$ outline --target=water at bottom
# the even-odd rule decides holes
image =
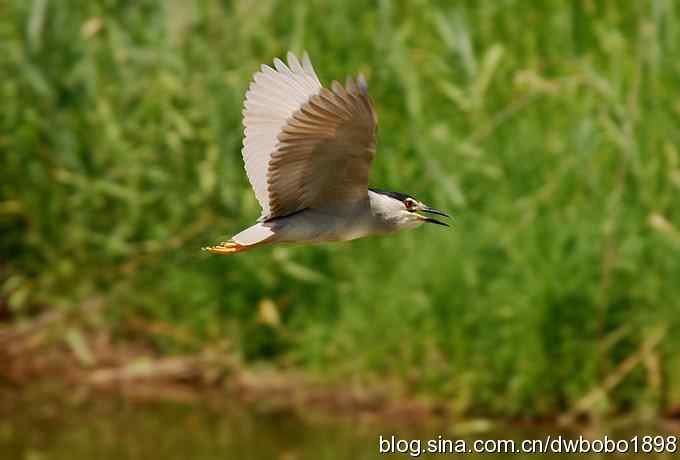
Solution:
[[[388,457],[405,458],[444,458],[455,454],[443,454],[442,450],[460,448],[463,440],[469,450],[476,439],[495,440],[484,447],[498,450],[507,449],[509,444],[499,445],[497,440],[512,440],[519,450],[524,439],[551,440],[555,448],[559,433],[543,429],[500,428],[474,435],[457,436],[454,425],[403,426],[394,421],[359,423],[350,417],[316,423],[287,413],[262,413],[245,409],[241,405],[213,407],[167,403],[134,404],[114,398],[103,397],[84,403],[74,404],[56,400],[28,400],[12,404],[11,409],[0,411],[0,459],[23,460],[148,460],[231,459],[254,460],[302,460],[371,459],[399,451]],[[625,440],[629,451],[628,458],[649,458],[649,454],[632,454],[633,448],[653,450],[660,444],[667,450],[672,450],[670,434],[639,431],[608,437],[614,441]],[[466,457],[493,458],[508,455],[501,453],[470,454]],[[579,434],[570,433],[561,443],[564,452],[566,439],[578,440]],[[517,457],[541,458],[539,454],[519,453]],[[591,443],[595,439],[604,439],[604,434],[587,437]],[[579,454],[563,454],[563,458],[577,458]],[[660,453],[657,458],[670,458],[673,454]],[[426,453],[427,448],[433,448],[440,453]],[[611,453],[611,458],[619,458],[621,454]],[[646,442],[643,435],[654,436]]]

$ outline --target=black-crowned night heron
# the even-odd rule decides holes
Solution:
[[[414,228],[425,222],[442,225],[446,224],[418,212],[448,216],[406,194],[368,188],[369,171],[375,153],[377,118],[364,77],[359,75],[356,82],[348,77],[345,87],[334,80],[330,90],[322,87],[306,52],[301,63],[294,54],[288,52],[288,66],[278,58],[274,60],[274,69],[264,64],[255,75],[245,98],[244,120],[245,132],[244,146],[242,151],[246,172],[263,212],[257,223],[234,236],[230,241],[205,249],[216,254],[230,254],[269,244],[282,243],[314,243],[349,240],[367,236],[389,234],[403,229]]]

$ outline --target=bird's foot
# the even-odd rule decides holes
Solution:
[[[247,250],[249,246],[244,246],[232,241],[230,242],[224,242],[218,245],[204,248],[206,251],[217,254],[228,255]]]

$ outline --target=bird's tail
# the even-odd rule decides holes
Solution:
[[[270,227],[270,226],[264,223],[258,223],[233,236],[230,241],[222,243],[218,245],[204,248],[207,251],[215,254],[230,255],[235,253],[247,251],[264,244],[271,243],[275,234]]]

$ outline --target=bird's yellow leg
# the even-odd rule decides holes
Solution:
[[[236,253],[245,251],[252,248],[248,246],[244,246],[234,242],[224,242],[219,245],[203,248],[208,251],[215,254],[230,255]]]

